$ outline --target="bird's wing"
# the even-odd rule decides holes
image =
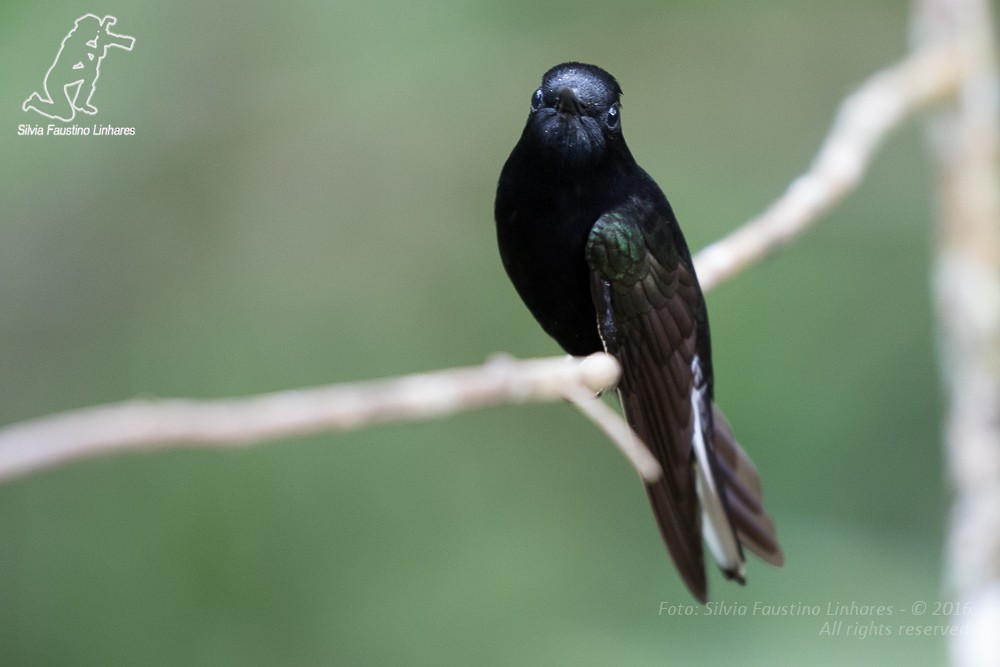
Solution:
[[[756,540],[746,539],[747,547],[769,553],[774,530],[758,499],[760,485],[753,468],[729,432],[716,433],[711,395],[710,359],[702,359],[699,353],[707,356],[707,345],[699,344],[699,336],[707,337],[707,327],[697,314],[701,304],[700,288],[674,234],[674,222],[659,218],[655,208],[634,201],[599,218],[588,238],[587,254],[600,333],[607,351],[618,359],[624,371],[619,390],[627,420],[664,468],[664,479],[646,487],[664,541],[689,590],[703,602],[707,597],[707,582],[703,563],[702,530],[714,557],[728,577],[743,581],[743,559],[739,536],[759,535]],[[737,500],[750,525],[762,515],[766,524],[759,530],[734,526],[731,498]],[[721,438],[725,452],[717,452]]]

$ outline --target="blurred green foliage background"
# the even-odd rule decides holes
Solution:
[[[0,28],[3,213],[0,225],[0,424],[134,396],[221,397],[479,363],[496,350],[526,356],[559,354],[518,300],[498,261],[491,214],[496,175],[522,129],[530,96],[546,68],[569,58],[593,62],[615,73],[624,87],[624,128],[634,154],[670,196],[693,248],[701,248],[760,210],[809,164],[843,94],[906,51],[907,3],[902,0],[719,2],[508,2],[160,3],[7,0]],[[796,245],[710,294],[719,401],[762,473],[788,563],[779,571],[753,560],[745,589],[712,574],[712,600],[749,608],[745,615],[660,616],[661,603],[688,604],[632,470],[596,430],[565,405],[496,408],[437,422],[379,428],[229,452],[175,452],[86,461],[0,486],[0,663],[12,665],[537,664],[618,665],[940,664],[946,641],[927,637],[820,635],[824,622],[946,625],[948,618],[909,614],[914,601],[941,601],[941,546],[946,507],[940,446],[941,413],[928,291],[933,203],[920,123],[910,122],[880,152],[863,186]],[[42,79],[73,19],[89,12],[118,16],[117,32],[137,37],[133,52],[112,51],[104,63],[95,101],[100,123],[136,127],[135,137],[19,137],[18,124],[48,122],[19,108]],[[894,605],[894,617],[826,617],[827,603]],[[821,605],[825,615],[769,617],[752,612],[754,603]]]

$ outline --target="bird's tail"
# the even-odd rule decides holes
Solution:
[[[713,405],[714,436],[713,440],[715,457],[718,465],[717,478],[724,489],[733,529],[740,543],[766,562],[780,567],[785,560],[777,540],[774,522],[764,508],[761,479],[754,464],[735,439],[727,421],[719,409]]]

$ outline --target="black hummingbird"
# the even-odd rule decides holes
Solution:
[[[624,372],[618,388],[626,419],[664,468],[664,477],[645,487],[666,546],[686,585],[698,600],[708,600],[702,536],[726,577],[745,584],[743,546],[775,566],[784,562],[772,520],[763,507],[760,477],[713,401],[713,373],[707,311],[688,247],[669,203],[653,179],[635,162],[621,132],[621,88],[613,76],[597,66],[571,62],[550,69],[533,95],[527,123],[500,176],[494,209],[501,261],[520,296],[544,330],[572,355],[586,355],[603,350],[617,358]]]

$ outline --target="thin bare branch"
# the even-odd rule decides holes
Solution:
[[[765,211],[722,239],[704,248],[694,259],[702,288],[709,289],[730,278],[794,240],[859,184],[875,151],[890,131],[915,111],[938,99],[954,94],[961,79],[963,61],[955,56],[955,49],[947,45],[917,52],[896,65],[875,74],[841,103],[830,131],[809,170],[791,183],[784,195],[771,204]]]
[[[0,429],[0,482],[77,459],[128,451],[148,451],[167,448],[210,448],[236,446],[319,432],[352,430],[375,424],[437,418],[490,405],[560,400],[583,391],[590,397],[604,388],[616,386],[621,371],[614,358],[602,353],[583,358],[559,357],[520,361],[501,355],[482,366],[450,369],[383,380],[300,389],[227,400],[138,400],[83,409],[24,422]],[[652,482],[659,478],[658,467],[649,466],[649,452],[637,453],[634,446],[622,448],[642,476]],[[597,421],[620,420],[616,412],[597,417]],[[602,424],[603,429],[614,432],[622,426]],[[588,417],[594,419],[594,411],[587,409]]]
[[[656,459],[641,441],[638,436],[614,410],[581,385],[570,385],[564,391],[564,397],[578,407],[581,412],[600,428],[628,459],[646,482],[656,482],[662,475],[662,468]]]

